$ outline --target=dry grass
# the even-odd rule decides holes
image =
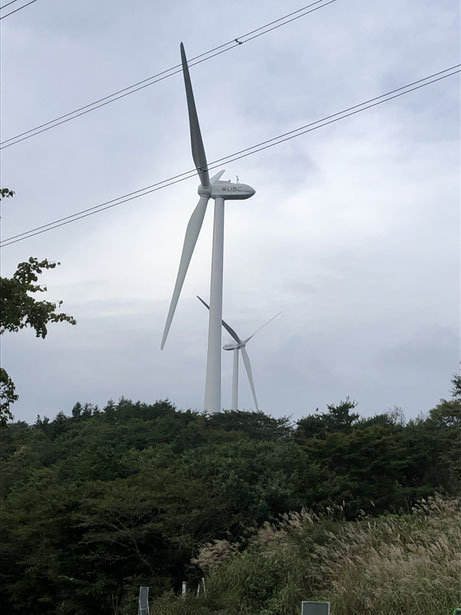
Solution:
[[[451,613],[454,607],[461,604],[461,502],[457,500],[445,501],[439,498],[434,498],[418,506],[411,519],[391,517],[360,523],[347,524],[342,533],[327,546],[315,548],[319,558],[323,587],[330,597],[335,615],[347,615],[354,612],[363,615],[397,615],[409,613],[413,615],[440,615]]]
[[[224,539],[216,540],[206,544],[201,548],[197,558],[192,559],[191,563],[196,565],[205,573],[222,565],[234,556],[238,551],[239,543],[232,543]]]
[[[412,515],[386,517],[348,522],[342,521],[341,508],[320,517],[306,511],[284,515],[277,524],[266,524],[253,534],[242,551],[242,543],[218,541],[204,546],[195,561],[207,574],[208,598],[199,600],[190,599],[187,605],[191,613],[247,613],[253,615],[298,615],[301,600],[322,599],[331,601],[333,615],[449,615],[455,606],[461,606],[461,499],[434,498],[421,502],[414,510]]]

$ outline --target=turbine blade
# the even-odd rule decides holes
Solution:
[[[223,170],[213,176],[210,180],[210,185],[212,185],[218,181],[220,180],[225,171]]]
[[[178,272],[171,302],[165,326],[161,346],[161,350],[164,347],[184,281],[203,221],[205,214],[207,205],[209,198],[205,196],[202,196],[192,214],[187,226]]]
[[[241,349],[243,361],[245,366],[250,386],[255,404],[256,409],[259,413],[259,408],[256,395],[252,374],[251,366],[249,356],[244,346]]]
[[[260,327],[249,337],[245,340],[245,343],[249,341],[254,335],[260,331],[273,320],[282,313],[280,312],[279,312]]]
[[[222,324],[223,326],[238,344],[242,343],[242,342],[235,331],[223,320],[222,319]],[[197,297],[208,310],[210,309],[209,306],[201,297],[197,296]]]
[[[203,187],[208,187],[210,184],[207,162],[201,134],[199,122],[193,93],[189,71],[183,43],[181,41],[180,49],[188,108],[190,129],[192,154],[195,165]]]

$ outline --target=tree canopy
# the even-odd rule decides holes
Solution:
[[[32,614],[120,614],[134,611],[138,586],[149,585],[152,596],[179,589],[182,579],[197,582],[204,574],[193,561],[204,544],[225,539],[244,548],[248,536],[258,527],[291,511],[312,510],[320,514],[339,505],[346,520],[409,512],[417,501],[435,493],[460,494],[460,399],[458,386],[452,399],[444,400],[424,418],[405,422],[394,413],[383,413],[365,420],[353,412],[355,404],[347,400],[294,422],[285,417],[275,419],[261,412],[228,411],[211,415],[189,410],[181,411],[166,400],[149,404],[122,399],[103,408],[77,402],[67,415],[60,411],[53,420],[38,416],[35,424],[13,423],[2,434],[1,522],[4,534],[0,548],[1,608],[13,615],[25,610]]]

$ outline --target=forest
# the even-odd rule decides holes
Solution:
[[[331,599],[335,614],[408,613],[428,615],[426,596],[438,596],[429,613],[452,612],[460,593],[461,501],[461,376],[453,379],[452,396],[416,419],[406,421],[397,409],[363,419],[355,410],[355,403],[347,399],[294,421],[288,416],[276,419],[262,412],[226,411],[210,415],[192,410],[179,410],[168,399],[150,404],[121,399],[102,408],[77,402],[68,414],[60,411],[53,420],[38,416],[34,424],[11,422],[1,431],[2,489],[0,564],[2,613],[135,615],[139,586],[148,586],[154,603],[151,613],[298,614],[301,600]],[[371,574],[373,560],[381,576],[387,571],[382,562],[402,564],[397,573],[402,584],[402,570],[411,575],[407,596],[396,595],[394,573],[378,582]],[[369,600],[380,587],[379,605],[386,604],[385,583],[394,589],[388,593],[396,603],[381,610]],[[413,596],[419,575],[421,581],[419,608]],[[187,581],[188,595],[179,596],[182,582]],[[421,573],[422,552],[429,570]],[[437,587],[426,584],[437,579]]]

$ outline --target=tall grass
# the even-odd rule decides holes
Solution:
[[[347,524],[343,531],[329,545],[315,549],[319,559],[323,588],[332,604],[332,610],[335,615],[347,615],[351,613],[389,615],[441,615],[451,613],[455,606],[461,605],[461,504],[459,500],[444,501],[440,499],[433,499],[419,505],[410,518],[389,517],[366,522]]]
[[[320,599],[331,601],[333,615],[449,615],[455,606],[461,606],[461,500],[434,498],[418,504],[411,515],[386,517],[348,522],[342,521],[340,508],[320,517],[307,512],[286,514],[275,524],[266,524],[254,533],[245,542],[235,543],[216,541],[203,547],[194,562],[206,575],[207,595],[182,599],[166,596],[154,605],[154,612],[163,615],[208,615],[212,613],[264,615],[299,615],[301,600]]]

